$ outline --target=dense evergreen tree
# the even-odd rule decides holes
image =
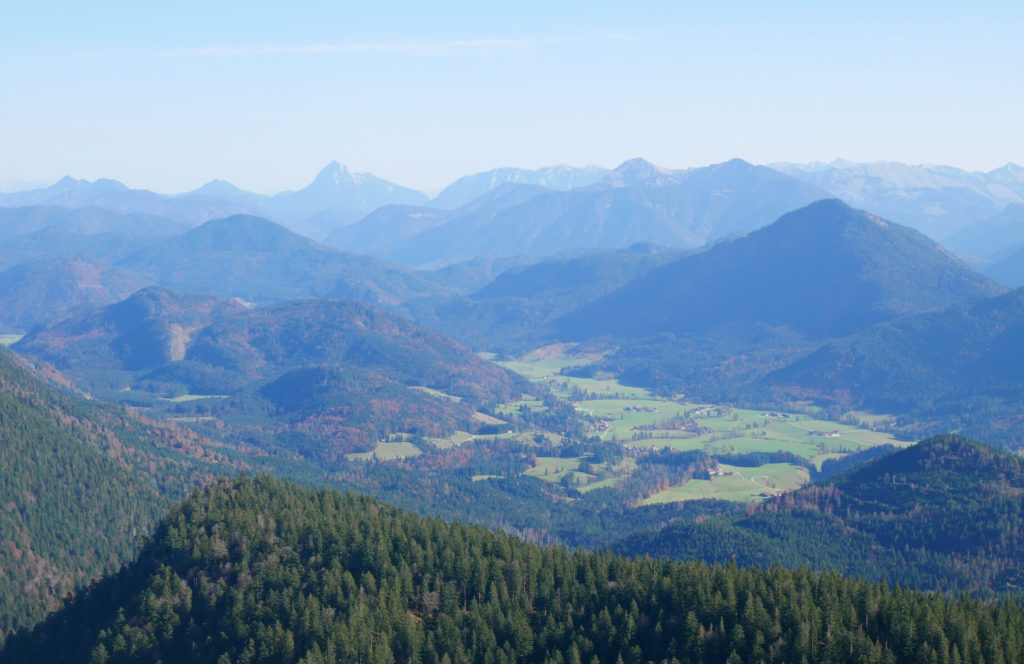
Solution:
[[[136,552],[141,539],[148,533],[174,498],[199,485],[213,460],[192,433],[150,425],[116,408],[82,399],[42,383],[5,353],[0,353],[0,642],[9,631],[31,624],[58,605],[60,599],[82,582],[118,567]],[[224,472],[231,468],[227,461],[217,466]]]
[[[98,662],[563,662],[1014,662],[1024,658],[1024,612],[1019,605],[924,594],[805,570],[767,569],[621,558],[611,555],[540,547],[478,528],[410,515],[363,497],[302,489],[267,477],[219,482],[175,507],[134,563],[97,584],[33,631],[10,638],[1,661]]]

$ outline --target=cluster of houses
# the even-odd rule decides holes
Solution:
[[[683,431],[697,435],[703,435],[715,433],[713,429],[709,427],[692,420],[678,421],[663,422],[658,424],[638,425],[632,427],[632,430],[636,432],[661,430],[664,431]]]
[[[772,411],[770,412],[763,412],[761,415],[762,417],[776,419],[788,419],[792,416],[788,413],[784,413]]]
[[[826,437],[830,438],[839,437],[841,433],[837,430],[829,431],[814,430],[808,431],[808,435],[818,437]]]
[[[719,465],[717,461],[713,461],[713,466],[707,470],[710,476],[711,477],[722,476],[730,474],[733,474],[733,471],[726,470]]]

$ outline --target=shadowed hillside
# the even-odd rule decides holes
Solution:
[[[824,200],[785,215],[770,226],[659,268],[556,322],[555,327],[560,338],[574,340],[605,336],[637,339],[663,333],[685,336],[705,335],[724,328],[783,328],[813,339],[842,336],[895,317],[998,294],[1004,288],[977,273],[920,233],[853,209],[837,200]]]
[[[160,405],[153,399],[195,395],[216,395],[197,406],[203,414],[226,418],[243,428],[254,427],[269,433],[277,427],[319,442],[309,447],[311,455],[333,457],[343,452],[366,451],[391,433],[413,433],[444,438],[457,429],[475,430],[474,415],[479,405],[501,403],[533,389],[526,381],[478,357],[439,334],[405,319],[353,301],[305,300],[252,309],[212,298],[149,288],[116,305],[79,312],[64,320],[33,332],[17,343],[17,349],[54,364],[90,389],[111,398],[141,405]]]

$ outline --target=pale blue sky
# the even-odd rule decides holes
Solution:
[[[0,179],[52,181],[63,175],[116,178],[132,186],[171,192],[189,190],[217,176],[262,193],[303,186],[331,159],[409,186],[434,191],[463,174],[505,165],[535,167],[556,163],[614,165],[636,155],[670,167],[696,166],[738,157],[757,162],[846,159],[941,163],[986,170],[1011,161],[1024,162],[1024,3],[859,2],[843,3],[683,2],[575,3],[389,2],[266,3],[20,2],[0,1]]]

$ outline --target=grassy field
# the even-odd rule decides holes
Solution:
[[[521,408],[527,408],[532,411],[538,412],[543,412],[548,409],[540,400],[524,395],[523,399],[509,402],[500,405],[494,410],[500,415],[510,416],[519,412]]]
[[[724,465],[720,466],[729,474],[714,477],[709,480],[692,480],[685,485],[667,489],[651,496],[645,500],[643,504],[652,504],[709,498],[747,502],[765,499],[764,494],[773,494],[778,491],[786,491],[798,488],[808,481],[807,469],[790,464],[769,464],[757,467],[743,467]]]
[[[458,396],[448,394],[439,390],[438,390],[424,386],[410,386],[410,389],[431,395],[440,398],[446,399],[457,403],[462,401],[462,398]]]
[[[350,454],[346,455],[349,459],[356,460],[375,460],[386,461],[418,456],[422,453],[420,449],[411,443],[406,441],[399,442],[379,442],[374,450],[369,452]]]
[[[572,398],[574,393],[578,391],[585,393],[587,400],[597,398],[632,399],[646,399],[650,397],[650,391],[644,388],[623,385],[613,378],[587,378],[563,376],[554,376],[547,380],[547,385],[555,394],[564,398]]]
[[[616,465],[612,465],[608,462],[591,465],[589,455],[580,457],[536,457],[536,466],[528,470],[524,474],[552,483],[563,482],[567,475],[572,476],[571,482],[574,487],[584,493],[595,489],[613,486],[637,467],[634,458],[626,457]]]
[[[580,457],[536,457],[536,465],[532,468],[527,470],[525,474],[530,476],[537,477],[543,480],[551,482],[560,482],[566,474],[572,472],[576,472],[584,458]]]
[[[227,398],[227,395],[205,395],[185,394],[170,398],[161,398],[161,400],[177,403],[206,399],[222,399]]]
[[[475,421],[485,425],[497,425],[508,424],[506,421],[480,412],[473,413],[472,419]]]
[[[555,376],[564,368],[589,364],[594,362],[602,357],[603,353],[594,353],[578,355],[570,353],[572,346],[567,344],[555,344],[537,349],[516,360],[497,362],[502,366],[521,374],[532,380],[540,380],[546,377]],[[492,356],[485,359],[493,359]]]
[[[813,414],[782,413],[656,398],[648,390],[623,385],[611,378],[578,378],[559,375],[561,368],[592,363],[599,355],[572,356],[567,346],[548,346],[518,359],[500,364],[548,387],[562,398],[574,398],[577,410],[607,425],[600,437],[636,447],[669,448],[681,451],[704,450],[711,456],[786,451],[810,462],[820,469],[824,461],[883,444],[907,446],[888,434],[856,426],[819,419]],[[807,469],[792,464],[771,464],[758,468],[729,468],[734,472],[707,480],[693,480],[685,486],[671,488],[649,498],[647,502],[667,502],[709,497],[745,501],[759,499],[762,492],[797,488],[809,480]],[[580,460],[546,457],[526,473],[553,482],[560,481],[568,472],[577,473]],[[583,491],[613,484],[628,470],[602,480],[580,472]],[[517,401],[498,408],[498,414],[509,414],[521,407],[543,408],[539,401]],[[887,417],[858,413],[857,418],[866,423],[883,423]],[[825,432],[837,435],[816,435]]]
[[[446,438],[426,438],[429,442],[439,449],[448,449],[457,446],[474,439],[475,435],[465,431],[458,430]]]
[[[0,345],[5,347],[10,346],[16,343],[25,335],[19,334],[0,334]]]

